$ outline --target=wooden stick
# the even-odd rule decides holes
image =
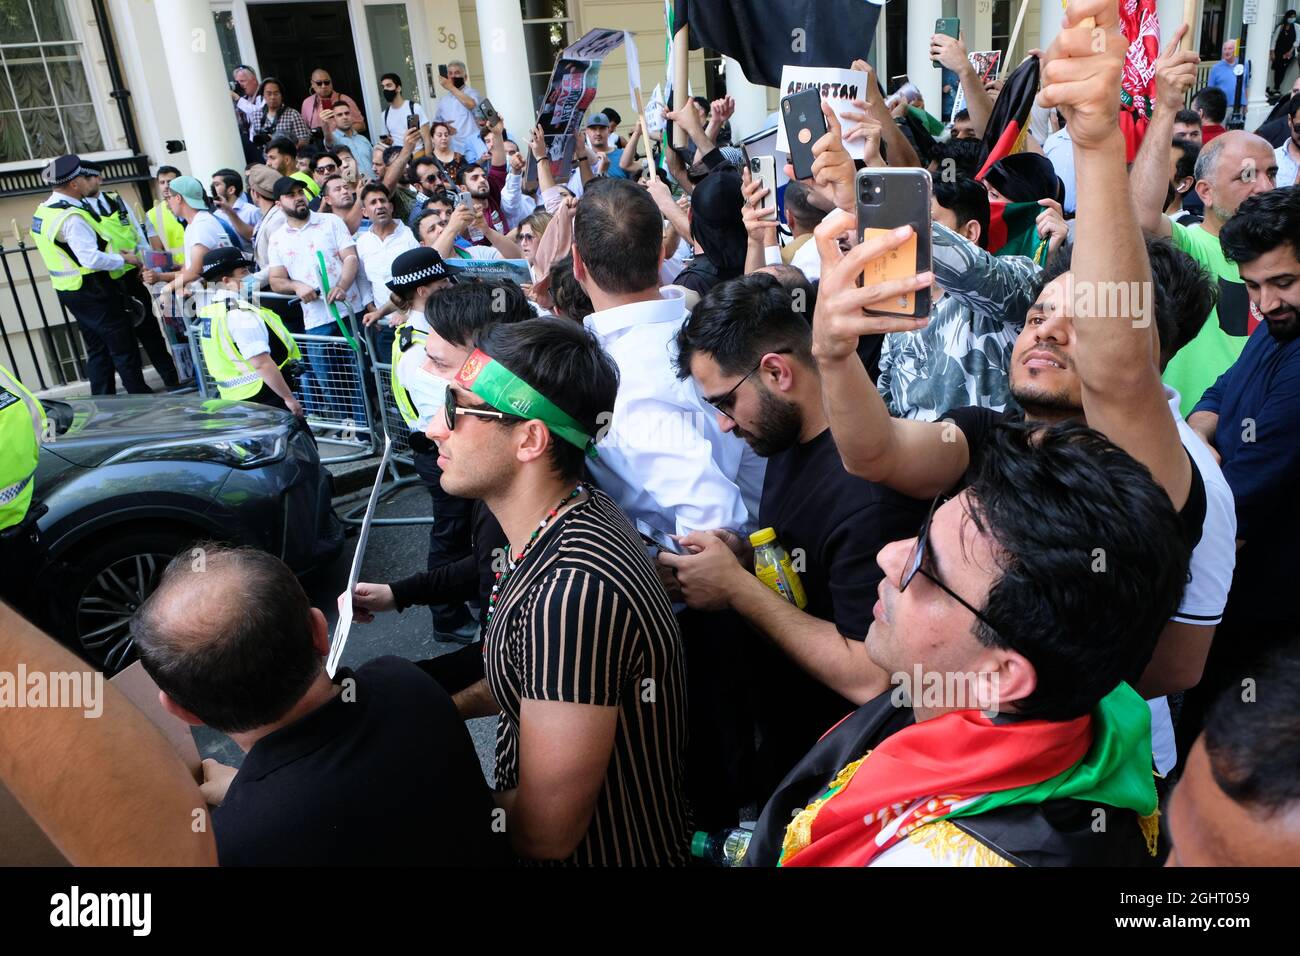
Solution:
[[[673,40],[674,74],[673,79],[673,112],[682,109],[686,104],[689,79],[688,58],[689,53],[688,26],[683,23],[677,31]],[[672,146],[683,148],[688,144],[688,136],[685,129],[678,123],[673,123]]]
[[[1006,50],[1006,56],[1000,72],[1000,78],[1005,79],[1010,66],[1012,56],[1027,10],[1029,0],[1022,0],[1020,7]],[[1052,0],[1045,0],[1046,3]]]
[[[652,148],[653,144],[649,136],[644,111],[643,96],[640,87],[636,86],[633,90],[641,135],[645,148],[645,168],[649,171],[652,165]]]

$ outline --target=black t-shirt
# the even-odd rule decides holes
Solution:
[[[483,866],[508,862],[510,853],[494,817],[494,805],[469,735],[448,694],[412,662],[395,657],[381,657],[353,671],[339,671],[340,693],[312,713],[258,741],[250,750],[222,805],[212,813],[220,865],[428,865]]]
[[[844,468],[829,428],[812,440],[769,457],[759,511],[759,526],[772,528],[798,571],[808,599],[805,612],[833,623],[844,638],[861,641],[872,623],[878,585],[884,574],[876,562],[876,553],[886,544],[916,535],[927,513],[927,503],[908,498],[879,485],[851,475]],[[852,704],[812,677],[772,645],[756,642],[757,697],[759,710],[759,782],[764,798],[784,775],[828,728],[854,708]]]

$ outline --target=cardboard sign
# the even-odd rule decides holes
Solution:
[[[819,88],[824,102],[828,102],[845,132],[856,123],[844,119],[844,112],[859,112],[852,102],[866,100],[868,74],[847,69],[806,67],[787,65],[782,68],[780,94],[784,96],[811,88]],[[844,143],[849,155],[856,159],[865,159],[865,144],[860,140]],[[784,122],[779,122],[776,150],[785,153],[790,151]]]
[[[137,661],[109,680],[161,733],[197,781],[202,781],[200,756],[194,742],[190,726],[163,709],[158,697],[159,688]],[[6,787],[0,782],[0,866],[66,866],[68,862]]]
[[[979,82],[983,84],[996,78],[1001,60],[1002,51],[998,50],[978,51],[968,53],[968,59],[974,69]],[[965,108],[966,100],[964,88],[959,84],[953,100],[952,117]]]

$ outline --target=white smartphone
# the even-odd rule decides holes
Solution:
[[[471,193],[462,190],[458,193],[457,204],[472,212],[473,210],[473,197]]]
[[[760,209],[776,209],[776,183],[774,158],[770,156],[756,156],[749,159],[749,167],[752,181],[761,181],[767,192],[761,201]]]

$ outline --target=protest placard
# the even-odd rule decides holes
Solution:
[[[1002,51],[998,50],[978,51],[968,53],[968,58],[981,84],[991,81],[997,77]],[[964,89],[959,85],[955,94],[952,112],[953,117],[958,112],[966,108],[966,98]]]
[[[532,275],[526,259],[448,259],[444,262],[451,274],[460,277],[483,279],[506,279],[521,285],[532,283]]]
[[[829,103],[843,127],[850,127],[854,124],[845,120],[843,115],[845,111],[857,112],[852,101],[865,99],[867,74],[847,69],[808,67],[785,65],[782,71],[780,91],[783,96],[811,88],[819,88],[823,101]],[[843,144],[854,159],[864,159],[865,142],[858,140]],[[779,123],[776,149],[780,152],[789,153],[788,142],[784,123]]]

